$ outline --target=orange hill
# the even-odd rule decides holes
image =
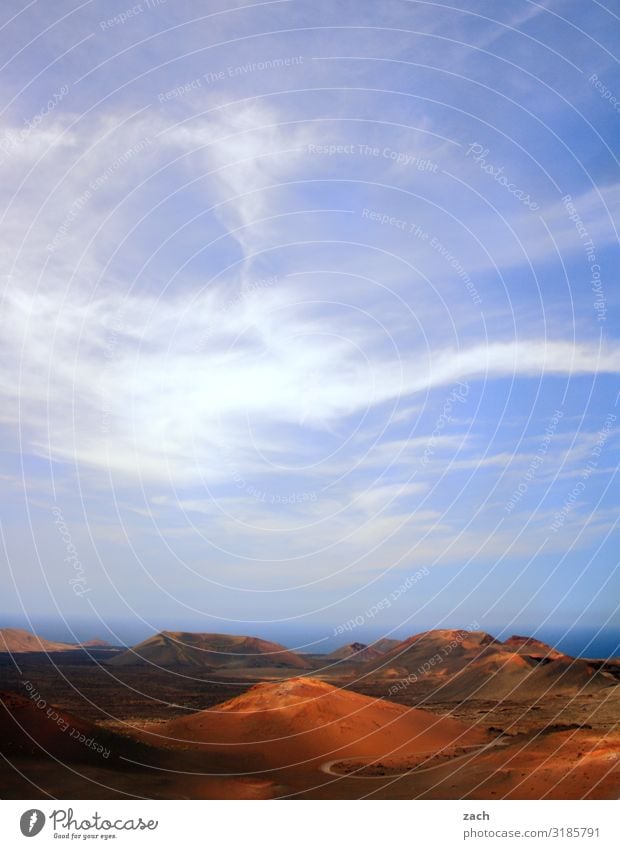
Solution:
[[[101,789],[100,780],[117,785],[120,772],[111,772],[106,776],[102,769],[121,768],[128,795],[133,797],[138,785],[141,792],[152,793],[154,798],[188,798],[221,799],[270,798],[276,795],[276,786],[269,780],[220,776],[216,778],[206,777],[190,768],[185,775],[178,775],[169,759],[174,753],[145,746],[125,735],[112,732],[47,703],[36,690],[28,698],[12,692],[0,692],[0,757],[5,756],[10,763],[17,756],[22,777],[30,776],[32,787],[40,790],[41,773],[53,759],[58,762],[51,767],[58,779],[59,798],[66,798],[67,773],[71,774],[73,785],[85,799],[93,795],[93,774],[82,770],[86,767],[97,767],[95,784]],[[156,783],[150,784],[143,771],[134,774],[132,763],[149,764],[163,768],[163,777],[157,768],[151,771]],[[79,770],[69,766],[78,762]],[[15,776],[9,786],[12,792]],[[119,786],[119,794],[126,795]]]
[[[151,745],[200,749],[212,754],[226,752],[246,769],[282,768],[343,757],[371,758],[410,755],[449,749],[455,746],[479,744],[489,740],[486,733],[456,720],[361,695],[309,678],[294,678],[281,683],[258,684],[239,697],[210,709],[161,724],[149,724],[144,730]]]
[[[17,628],[5,628],[0,630],[0,652],[22,653],[27,652],[48,652],[72,650],[76,650],[79,646],[58,642],[50,641],[42,638],[26,630]]]
[[[432,694],[436,700],[458,700],[470,698],[496,699],[506,697],[522,699],[543,695],[550,687],[555,692],[577,692],[583,688],[590,690],[614,686],[616,681],[611,673],[600,669],[588,660],[571,658],[538,641],[522,637],[512,637],[504,643],[481,631],[433,630],[418,634],[404,641],[381,658],[366,665],[362,671],[372,679],[383,678],[390,679],[390,688],[415,687],[419,693]]]
[[[513,635],[503,643],[503,645],[518,653],[538,658],[559,659],[567,656],[543,642],[536,639],[522,636]]]
[[[252,637],[202,633],[163,631],[108,661],[112,665],[123,666],[148,663],[158,666],[191,666],[209,669],[275,667],[288,667],[300,669],[312,668],[308,661],[279,644]]]
[[[89,722],[48,704],[35,692],[31,699],[11,692],[0,692],[0,750],[8,754],[31,755],[49,755],[64,760],[96,761],[103,764],[110,756],[110,750],[105,747],[111,736]]]

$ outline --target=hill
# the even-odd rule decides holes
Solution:
[[[274,667],[286,667],[298,669],[309,669],[312,665],[305,659],[279,644],[252,637],[204,633],[163,631],[108,661],[109,665],[122,666],[141,664],[151,664],[157,666],[188,666],[211,669]]]
[[[5,628],[0,630],[0,652],[20,653],[29,652],[50,652],[76,650],[78,646],[64,643],[46,640],[24,629],[14,628]]]
[[[9,777],[2,786],[4,798],[23,798],[26,788],[37,798],[50,795],[41,789],[41,783],[51,783],[56,789],[56,798],[91,798],[94,792],[104,794],[102,798],[135,798],[136,790],[151,798],[249,799],[256,798],[271,798],[277,793],[273,781],[256,777],[228,776],[209,777],[203,775],[204,765],[193,761],[186,764],[187,772],[179,771],[178,753],[145,745],[125,734],[116,733],[50,704],[34,689],[28,698],[14,692],[0,691],[0,764],[15,764],[15,768],[9,767]],[[138,764],[149,764],[152,768],[145,772]]]
[[[399,640],[388,638],[383,638],[373,643],[372,644],[372,648],[376,649],[382,653],[386,653],[390,651],[402,642]]]
[[[8,755],[51,756],[66,761],[87,761],[101,763],[107,761],[113,753],[109,747],[112,736],[86,720],[78,718],[67,712],[48,704],[34,691],[32,699],[10,692],[0,692],[0,750]]]
[[[480,744],[488,740],[487,733],[456,720],[354,693],[312,678],[295,678],[279,683],[258,684],[239,697],[207,710],[161,724],[151,724],[144,729],[151,744],[205,750],[211,753],[227,751],[243,757],[246,768],[277,768],[297,766],[342,757],[366,758],[410,756],[416,754],[446,750],[456,746]]]
[[[374,646],[369,646],[359,642],[355,642],[350,644],[343,646],[326,656],[325,659],[329,661],[346,661],[356,663],[365,663],[380,658],[383,653]]]
[[[562,658],[567,656],[545,643],[534,638],[515,635],[504,641],[503,645],[518,653],[537,658],[554,660]]]
[[[361,671],[371,679],[390,679],[390,687],[385,691],[392,695],[410,687],[415,687],[417,692],[426,696],[432,694],[433,699],[451,701],[471,698],[486,699],[510,698],[519,700],[537,698],[552,688],[554,693],[575,693],[583,689],[593,690],[613,686],[617,681],[610,672],[585,659],[574,659],[536,640],[524,637],[512,637],[503,643],[483,631],[430,630],[414,636],[404,641],[381,658],[370,662]]]

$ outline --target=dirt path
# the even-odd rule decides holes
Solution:
[[[332,776],[343,778],[351,778],[369,780],[384,780],[388,778],[395,778],[424,773],[435,770],[470,759],[493,748],[504,747],[511,741],[495,741],[486,744],[471,746],[472,751],[449,759],[444,759],[438,764],[421,768],[412,767],[401,773],[393,772],[388,769],[384,775],[361,775],[353,772],[349,773],[336,772],[333,768],[335,764],[342,763],[350,764],[358,762],[363,766],[373,763],[366,758],[341,758],[324,762],[320,767],[320,771]],[[433,752],[422,752],[421,755],[427,754],[432,757]]]

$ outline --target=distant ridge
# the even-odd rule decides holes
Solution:
[[[350,644],[343,646],[326,656],[325,660],[336,661],[346,661],[356,663],[364,663],[381,657],[383,653],[374,646],[369,646],[360,642],[355,642]]]
[[[372,643],[371,646],[382,653],[386,653],[390,651],[396,647],[401,641],[396,639],[387,638],[384,638]]]
[[[310,669],[311,665],[307,660],[279,644],[253,637],[206,633],[163,631],[108,661],[111,666],[126,666],[149,663],[158,666],[189,666],[210,669],[273,667],[285,667],[299,669]]]
[[[535,639],[515,635],[503,643],[483,631],[431,630],[416,635],[400,643],[391,651],[362,667],[361,673],[371,679],[389,679],[388,694],[410,687],[419,693],[432,694],[435,699],[451,701],[472,698],[494,699],[508,697],[520,700],[543,695],[548,691],[576,693],[583,689],[591,690],[614,686],[617,682],[612,669],[588,660],[570,657]]]
[[[534,638],[513,635],[502,644],[516,651],[521,654],[525,654],[534,657],[556,659],[568,656],[557,650],[545,643]]]
[[[20,653],[31,652],[51,652],[77,650],[79,646],[65,643],[46,640],[24,629],[14,628],[5,628],[0,630],[0,652]]]

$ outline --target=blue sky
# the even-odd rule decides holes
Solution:
[[[331,644],[353,620],[356,640],[444,626],[518,630],[617,627],[618,404],[619,380],[617,248],[620,18],[597,2],[472,2],[461,8],[440,2],[213,4],[121,2],[5,2],[2,13],[0,168],[4,200],[0,252],[3,293],[1,374],[4,585],[1,611],[6,621],[52,620],[123,639],[164,627],[266,634],[297,643]]]

